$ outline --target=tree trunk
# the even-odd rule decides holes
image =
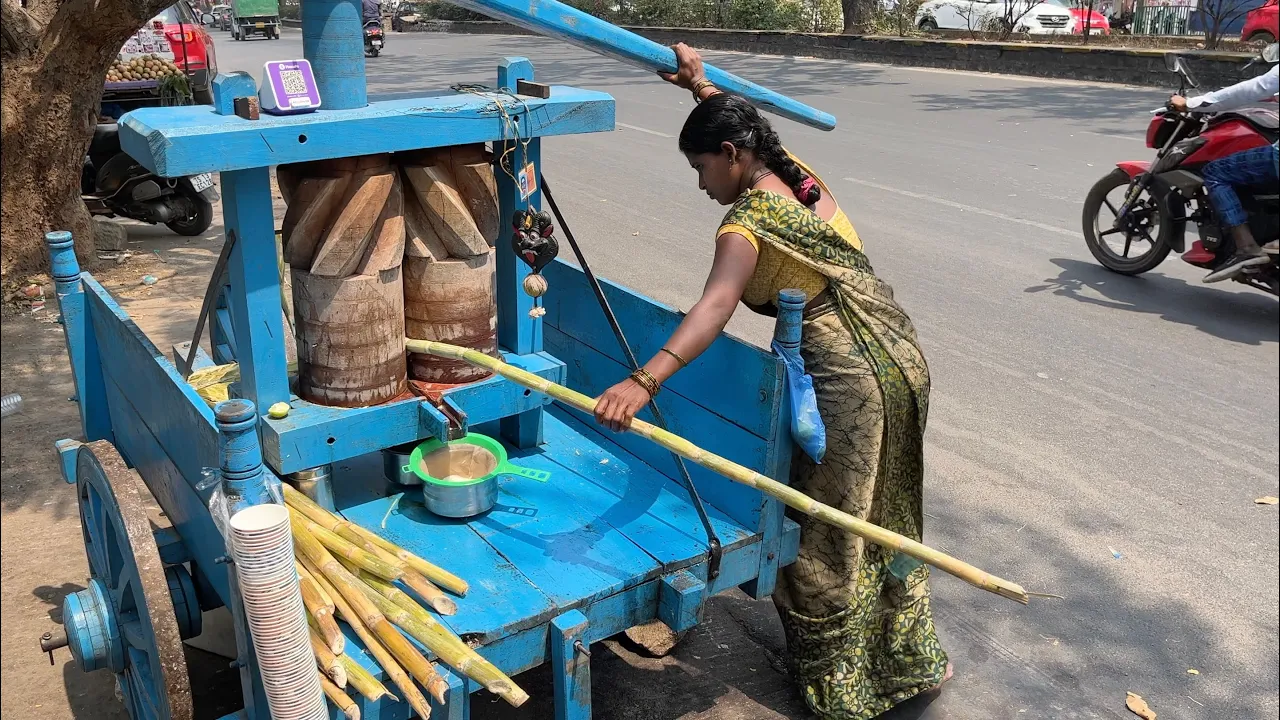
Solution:
[[[854,34],[866,32],[869,23],[871,19],[871,11],[875,0],[841,0],[844,30],[844,34]]]
[[[106,72],[125,41],[158,11],[169,4],[169,0],[99,0],[95,7],[78,0],[32,0],[25,11],[16,0],[2,0],[4,24],[0,97],[2,116],[0,163],[0,271],[5,275],[47,269],[49,259],[42,239],[45,231],[70,230],[75,236],[77,254],[83,267],[91,267],[94,261],[92,222],[79,194],[81,168],[97,118]]]

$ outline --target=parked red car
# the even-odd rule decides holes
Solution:
[[[1280,34],[1280,3],[1276,0],[1270,0],[1261,6],[1247,13],[1241,35],[1241,41],[1252,43],[1268,44],[1276,42]]]
[[[123,61],[133,56],[154,54],[170,60],[187,73],[195,101],[200,104],[212,104],[211,83],[217,72],[217,66],[213,40],[185,0],[181,0],[158,14],[121,48],[120,56]],[[159,96],[155,81],[108,83],[105,88],[104,102],[146,101]]]
[[[1090,17],[1089,12],[1092,18],[1088,21],[1091,35],[1109,35],[1111,29],[1107,17],[1102,13],[1096,10],[1090,11],[1086,8],[1078,7],[1069,0],[1044,0],[1047,4],[1056,5],[1067,9],[1073,21],[1072,26],[1072,34],[1084,34],[1086,26],[1086,18]]]

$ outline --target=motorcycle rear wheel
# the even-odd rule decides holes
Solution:
[[[165,224],[170,230],[180,235],[190,237],[198,236],[205,232],[211,225],[213,220],[213,208],[210,202],[199,196],[192,197],[188,196],[186,200],[192,204],[193,212],[189,217],[172,220]]]
[[[1084,238],[1091,253],[1107,270],[1126,275],[1138,275],[1157,267],[1171,253],[1170,237],[1175,230],[1175,223],[1167,215],[1162,204],[1149,188],[1140,195],[1131,214],[1134,220],[1119,228],[1112,227],[1118,207],[1108,199],[1108,195],[1118,188],[1127,188],[1132,180],[1126,172],[1118,168],[1094,184],[1085,199],[1082,215]],[[1135,241],[1149,245],[1149,249],[1141,255],[1131,256],[1130,251]],[[1119,252],[1109,244],[1107,238],[1115,236],[1124,242],[1124,249]],[[1155,233],[1150,232],[1153,221],[1155,225]]]

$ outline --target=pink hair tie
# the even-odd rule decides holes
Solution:
[[[806,205],[816,203],[820,196],[820,190],[812,177],[806,177],[800,184],[798,195],[799,199]]]

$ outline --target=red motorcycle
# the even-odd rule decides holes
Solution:
[[[1155,268],[1175,249],[1188,264],[1211,271],[1227,261],[1234,253],[1234,242],[1223,226],[1204,188],[1202,169],[1206,163],[1238,152],[1275,143],[1280,125],[1276,110],[1251,108],[1206,115],[1193,112],[1177,112],[1168,107],[1156,112],[1147,130],[1146,146],[1157,150],[1155,161],[1125,161],[1095,184],[1086,197],[1083,210],[1083,231],[1090,251],[1105,268],[1124,275],[1137,275]],[[1236,187],[1254,237],[1260,245],[1280,237],[1280,196],[1275,186]],[[1274,255],[1269,264],[1247,268],[1235,280],[1280,297],[1280,268]],[[1172,53],[1165,56],[1166,68],[1180,76],[1179,96],[1198,86],[1180,57]],[[1199,237],[1187,251],[1184,233],[1188,222],[1196,223]],[[1261,58],[1274,63],[1275,44]]]

